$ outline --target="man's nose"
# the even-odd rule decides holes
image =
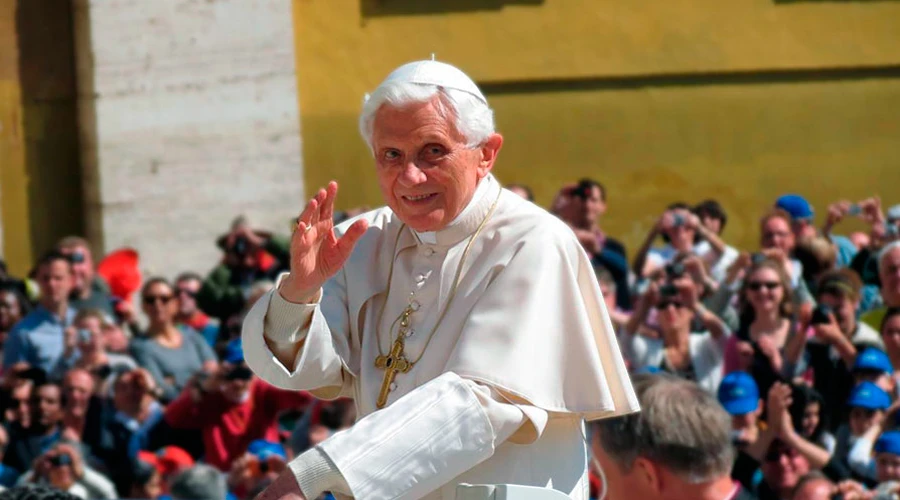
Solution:
[[[400,183],[407,187],[415,186],[425,182],[427,176],[421,168],[413,161],[409,161],[404,166],[399,178]]]

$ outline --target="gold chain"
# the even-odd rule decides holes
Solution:
[[[436,323],[428,335],[427,339],[421,352],[415,360],[410,361],[410,365],[415,365],[423,356],[435,332],[449,309],[450,304],[454,298],[460,281],[463,267],[474,242],[494,212],[497,206],[502,193],[502,189],[479,226],[471,237],[465,248],[459,263],[451,290]],[[389,267],[389,276],[387,286],[387,295],[379,310],[376,320],[376,343],[379,355],[384,356],[380,343],[380,337],[378,333],[385,308],[389,298],[393,271],[397,248],[405,223],[398,233],[394,246],[391,263]],[[408,319],[412,310],[408,305],[401,314],[391,325],[391,331],[400,319]],[[397,339],[402,343],[402,332],[398,330]]]

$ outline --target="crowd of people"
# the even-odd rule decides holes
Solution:
[[[586,180],[562,188],[548,209],[569,225],[589,256],[629,369],[636,374],[668,373],[716,400],[731,417],[731,434],[722,438],[740,498],[811,499],[843,494],[866,498],[896,492],[900,486],[900,401],[900,204],[884,211],[879,198],[835,202],[819,217],[804,197],[785,194],[759,210],[759,249],[735,249],[722,236],[728,220],[724,206],[715,200],[671,203],[633,254],[601,228],[607,205],[606,188],[596,181]],[[174,280],[148,276],[133,294],[113,293],[83,237],[67,237],[39,260],[27,277],[16,279],[0,264],[0,340],[3,352],[0,385],[0,488],[51,487],[81,498],[184,499],[253,498],[277,477],[293,457],[355,421],[352,400],[321,401],[306,393],[281,390],[258,379],[244,361],[239,332],[243,316],[289,266],[289,239],[256,229],[240,217],[217,243],[223,260],[205,276],[187,269]],[[841,221],[853,216],[865,222],[869,231],[837,235]],[[601,467],[592,472],[593,495],[605,489]],[[531,191],[523,185],[508,188],[531,200]],[[829,495],[812,496],[812,484]],[[354,212],[334,216],[345,220]]]

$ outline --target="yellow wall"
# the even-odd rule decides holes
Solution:
[[[0,191],[0,214],[4,233],[2,255],[8,260],[12,272],[21,275],[28,271],[35,257],[51,248],[60,237],[69,234],[80,234],[83,230],[82,183],[79,165],[71,4],[54,0],[0,0]]]
[[[756,246],[755,218],[780,192],[801,191],[821,210],[837,197],[858,198],[880,192],[887,202],[900,203],[900,195],[887,189],[900,183],[900,2],[833,2],[774,0],[675,0],[669,1],[555,0],[294,0],[299,88],[307,185],[318,187],[333,177],[342,183],[341,206],[380,203],[369,156],[355,128],[362,97],[397,65],[434,54],[462,68],[485,88],[506,141],[496,173],[504,181],[531,184],[541,203],[548,204],[559,184],[589,175],[607,184],[611,209],[603,225],[633,249],[662,207],[677,198],[693,202],[712,195],[724,202],[734,221],[725,232],[729,242],[747,247]]]
[[[27,265],[31,256],[30,238],[17,237],[28,232],[28,204],[25,188],[25,157],[21,110],[21,91],[18,79],[18,47],[15,26],[15,0],[0,0],[0,216],[4,233],[3,244],[0,252],[12,269],[19,271]]]

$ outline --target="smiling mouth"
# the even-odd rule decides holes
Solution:
[[[404,195],[403,198],[404,200],[409,202],[418,203],[428,201],[432,199],[438,195],[435,193],[429,193],[431,194],[415,195]]]

